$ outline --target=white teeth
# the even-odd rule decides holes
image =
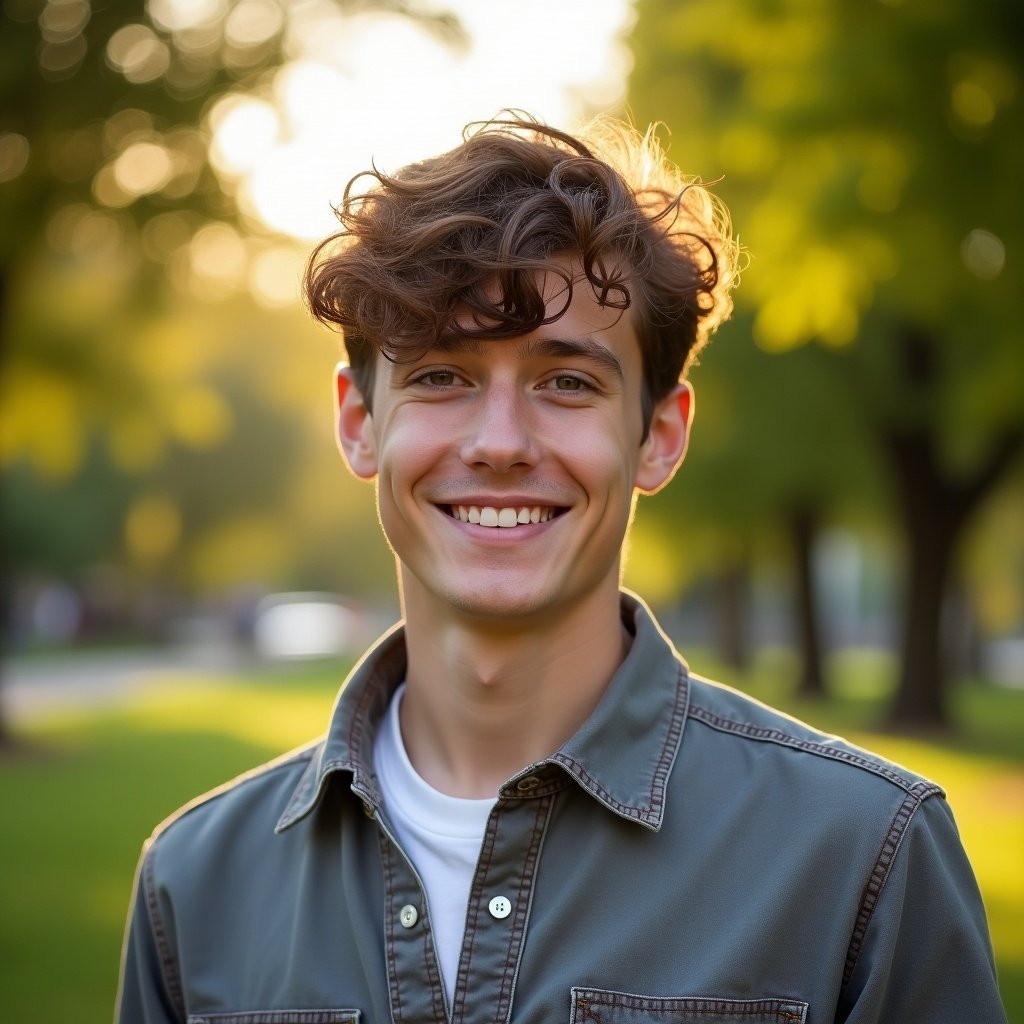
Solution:
[[[512,528],[518,525],[534,524],[548,521],[554,517],[554,511],[551,507],[537,506],[510,507],[498,508],[492,506],[450,505],[452,516],[460,521],[492,528]]]

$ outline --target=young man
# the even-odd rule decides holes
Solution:
[[[1002,1022],[981,899],[941,792],[934,784],[689,673],[640,600],[619,590],[622,549],[637,495],[666,485],[685,454],[694,402],[682,376],[709,332],[728,312],[735,253],[724,218],[703,189],[674,177],[653,143],[612,129],[588,144],[541,125],[511,121],[478,126],[456,150],[345,194],[341,232],[315,253],[306,282],[314,314],[342,327],[351,366],[337,371],[337,435],[351,471],[376,483],[380,520],[396,555],[405,622],[368,653],[343,688],[326,738],[200,799],[159,829],[145,850],[124,954],[120,1021],[260,1024],[347,1022],[767,1022]]]

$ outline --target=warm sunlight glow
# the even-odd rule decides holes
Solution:
[[[279,140],[280,125],[277,112],[270,104],[253,98],[229,97],[216,105],[211,115],[214,137],[210,152],[211,160],[218,171],[227,176],[241,175],[253,169],[268,155]]]
[[[181,31],[204,26],[221,18],[227,6],[225,0],[149,0],[146,6],[149,15],[156,24],[168,31]]]
[[[287,40],[294,57],[274,75],[267,93],[229,96],[215,107],[211,117],[213,165],[236,189],[241,208],[254,223],[303,240],[320,239],[337,227],[332,211],[350,177],[373,163],[387,171],[457,144],[463,125],[511,107],[523,109],[553,123],[569,126],[622,100],[630,58],[621,38],[633,15],[628,0],[592,0],[582,17],[579,4],[554,5],[540,0],[492,0],[486,4],[455,0],[443,6],[457,15],[468,37],[469,46],[452,45],[412,19],[381,12],[343,13],[336,5],[312,1],[288,8]],[[275,6],[268,0],[246,0],[246,33],[269,32]],[[160,17],[168,22],[204,5],[201,0],[160,0]]]

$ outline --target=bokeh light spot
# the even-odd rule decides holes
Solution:
[[[129,24],[116,31],[108,42],[106,52],[107,63],[115,70],[121,73],[130,83],[141,84],[155,80],[167,71],[170,63],[170,49],[150,27],[140,24]]]
[[[235,229],[225,222],[214,222],[203,227],[193,237],[189,246],[189,256],[194,290],[201,296],[218,297],[229,293],[244,283],[247,267],[247,255],[245,245]]]
[[[176,505],[167,498],[160,496],[145,496],[138,499],[131,505],[125,518],[124,531],[125,542],[130,554],[135,561],[144,565],[151,565],[160,561],[172,552],[180,540],[182,526],[180,513]]]
[[[982,127],[988,124],[994,119],[996,112],[996,104],[990,93],[978,82],[971,80],[961,80],[955,84],[952,91],[951,100],[954,113],[964,123],[973,127]]]
[[[27,166],[30,154],[30,146],[26,137],[17,133],[2,133],[0,137],[0,182],[10,181],[16,178],[24,171]]]
[[[167,212],[152,217],[144,225],[141,234],[141,242],[143,251],[147,258],[156,262],[164,262],[175,252],[188,244],[191,238],[191,231],[188,219],[178,212]]]
[[[248,279],[249,288],[255,300],[263,307],[271,309],[282,308],[299,302],[299,283],[305,260],[305,253],[289,246],[277,246],[265,250],[256,255],[251,264]]]
[[[214,135],[210,150],[210,159],[218,170],[229,176],[240,175],[254,168],[278,143],[280,127],[277,113],[271,105],[263,101],[235,96],[221,101],[213,109],[210,119]]]
[[[226,8],[225,0],[148,0],[147,11],[154,23],[167,31],[178,32],[205,26],[222,18]]]
[[[999,276],[1004,267],[1006,254],[1003,242],[991,232],[979,228],[971,231],[964,240],[961,247],[961,257],[968,270],[978,278],[984,280],[992,280]]]
[[[38,20],[42,37],[46,42],[59,43],[67,41],[80,34],[90,19],[91,11],[90,5],[84,0],[50,0],[40,14]]]
[[[79,35],[59,42],[44,42],[39,50],[39,63],[41,72],[48,80],[60,80],[72,76],[86,55],[87,45],[85,36]]]
[[[194,449],[210,449],[221,443],[229,435],[232,425],[232,417],[229,407],[221,396],[210,388],[194,386],[174,394],[164,411],[169,426],[177,440]]]
[[[284,22],[284,15],[280,5],[270,0],[241,0],[230,12],[225,22],[224,31],[225,38],[229,44],[241,47],[257,46],[267,41],[282,29]]]
[[[113,164],[113,173],[117,186],[125,193],[134,197],[150,194],[158,191],[172,179],[174,167],[170,153],[163,146],[148,142],[139,142],[133,144],[123,151]]]

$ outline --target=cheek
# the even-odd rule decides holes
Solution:
[[[444,461],[444,446],[434,442],[422,426],[403,425],[388,432],[378,449],[377,500],[378,515],[382,526],[391,543],[397,542],[408,525],[411,529],[424,510],[416,502],[422,482],[436,477]]]
[[[592,487],[613,487],[622,481],[630,487],[637,460],[637,453],[623,430],[606,429],[601,431],[583,429],[565,433],[559,446],[566,464],[573,467],[575,475]]]

